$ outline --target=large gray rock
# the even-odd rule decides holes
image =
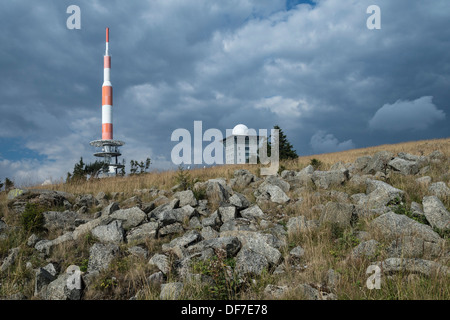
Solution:
[[[255,196],[257,196],[257,201],[260,200],[266,200],[266,199],[276,203],[283,204],[289,201],[290,201],[290,199],[286,194],[279,186],[266,183],[262,183],[264,184],[261,184],[257,191],[255,191]]]
[[[351,170],[354,171],[361,171],[366,168],[367,164],[368,165],[372,158],[371,156],[364,156],[357,158],[353,164],[352,163]]]
[[[181,223],[184,223],[188,221],[194,216],[198,215],[198,214],[195,208],[194,208],[190,205],[186,205],[182,207],[174,209],[171,211],[176,220]]]
[[[412,214],[417,217],[423,217],[424,215],[423,208],[420,204],[413,201],[412,203],[411,201],[410,209]]]
[[[270,265],[275,266],[280,262],[281,258],[281,254],[278,248],[280,248],[285,244],[273,235],[269,234],[249,231],[225,231],[220,233],[221,237],[236,237],[241,244],[242,248],[246,248],[263,256],[267,260]]]
[[[115,244],[107,244],[95,243],[90,249],[90,254],[88,264],[87,273],[91,272],[100,271],[107,269],[113,259],[119,252],[119,246]]]
[[[288,192],[290,189],[290,184],[281,178],[277,176],[272,175],[266,177],[264,182],[260,185],[260,187],[266,184],[272,185],[276,185],[277,186],[285,192]]]
[[[329,269],[327,273],[326,280],[326,282],[327,286],[333,290],[335,290],[337,286],[340,282],[342,278],[341,274],[338,272],[332,269]]]
[[[283,225],[276,223],[277,224],[268,223],[268,225],[263,227],[265,228],[264,233],[268,233],[273,235],[278,241],[276,241],[276,246],[278,249],[286,244],[288,233]]]
[[[335,224],[341,227],[345,228],[350,226],[356,219],[355,206],[351,204],[332,202],[328,202],[323,210],[319,220],[321,224],[328,223]]]
[[[72,232],[67,232],[53,240],[45,240],[47,239],[37,241],[34,247],[36,250],[42,253],[46,256],[50,255],[51,251],[54,246],[62,244],[62,243],[74,240]]]
[[[161,286],[160,299],[163,300],[175,300],[179,299],[182,293],[183,289],[183,283],[181,282],[172,282],[170,283],[162,284]]]
[[[73,197],[73,195],[64,192],[49,190],[27,189],[14,189],[9,192],[9,196],[12,196],[12,202],[8,205],[14,212],[18,213],[22,213],[25,209],[26,203],[34,203],[45,208],[57,207],[61,207],[70,208],[71,206],[67,199]]]
[[[368,162],[366,166],[363,170],[364,173],[370,174],[374,174],[380,171],[384,171],[387,167],[389,162],[394,158],[394,154],[392,152],[386,151],[381,151],[377,153],[368,161]]]
[[[26,189],[21,189],[17,188],[9,191],[7,195],[7,200],[12,200],[22,195],[28,194],[30,192]]]
[[[340,161],[338,162],[333,164],[330,168],[331,171],[338,170],[343,170],[347,169],[346,164],[345,166],[344,162]]]
[[[403,215],[396,214],[392,212],[389,212],[378,217],[371,222],[370,225],[374,230],[388,239],[395,239],[407,236],[418,237],[428,242],[436,243],[440,243],[442,240],[437,233],[433,231],[431,227],[420,223]]]
[[[185,249],[190,246],[202,240],[202,236],[197,230],[192,230],[187,232],[183,235],[174,239],[170,242],[162,245],[162,251],[165,253],[172,253],[176,254],[181,259],[185,254]]]
[[[144,203],[141,205],[141,209],[148,214],[149,213],[154,209],[163,205],[171,203],[171,200],[168,200],[170,199],[163,195],[149,202]],[[173,199],[172,201],[173,201],[172,205],[176,203],[178,206],[179,200],[180,199]],[[146,210],[143,209],[145,208]]]
[[[211,213],[208,207],[208,200],[199,200],[199,203],[196,209],[199,214],[199,215],[204,216],[209,216]]]
[[[66,286],[67,280],[69,277],[69,275],[64,273],[60,275],[57,279],[48,284],[45,291],[45,299],[48,300],[68,300],[68,298],[65,292],[65,288]]]
[[[254,205],[240,212],[240,213],[242,217],[250,220],[254,219],[258,219],[263,218],[266,216],[263,211],[262,211],[258,205]]]
[[[304,283],[306,284],[301,284],[298,286],[298,290],[302,293],[303,297],[307,300],[336,300],[337,298],[335,294],[331,292],[327,287],[322,290],[321,286],[316,284],[310,284]]]
[[[368,200],[368,196],[364,193],[356,193],[358,194],[354,194],[351,196],[350,197],[351,202],[355,204],[356,205],[365,205],[365,202],[366,204]]]
[[[438,198],[443,199],[450,197],[450,189],[445,183],[445,182],[440,181],[442,182],[437,182],[430,185],[428,189],[431,195],[437,196]]]
[[[283,170],[280,175],[282,179],[286,179],[289,178],[294,177],[297,172],[293,170]]]
[[[402,159],[410,161],[417,162],[419,166],[422,166],[426,164],[427,162],[428,161],[426,156],[419,156],[406,153],[402,152],[399,152],[397,156]]]
[[[34,295],[36,296],[40,296],[42,292],[46,289],[49,284],[56,279],[56,275],[54,275],[49,272],[43,268],[39,268],[36,272],[35,279],[35,288]]]
[[[117,202],[113,202],[108,205],[102,210],[102,216],[104,216],[106,217],[110,215],[116,211],[120,209],[119,204]]]
[[[105,192],[101,191],[100,192],[99,191],[95,197],[99,202],[103,202],[106,201],[107,203],[107,196]]]
[[[445,160],[445,154],[438,150],[436,150],[434,151],[428,155],[428,157],[432,162],[435,161],[441,161]]]
[[[199,217],[195,216],[189,220],[189,224],[188,228],[191,229],[201,229],[202,227],[202,225],[200,221]]]
[[[375,258],[379,250],[380,245],[378,241],[372,239],[370,240],[361,242],[361,243],[352,250],[351,256],[354,258],[359,258],[366,257],[370,259],[371,259]]]
[[[217,210],[215,212],[208,217],[203,218],[201,222],[203,227],[211,226],[211,227],[215,228],[220,226],[221,222],[220,217]]]
[[[114,212],[108,217],[110,217],[114,219],[122,220],[123,221],[123,225],[122,226],[124,230],[128,230],[139,225],[140,224],[147,218],[147,216],[140,208],[136,207],[131,207],[133,208],[125,209],[121,209]]]
[[[366,182],[367,190],[366,188],[366,193],[368,196],[366,206],[370,208],[378,208],[392,204],[396,204],[400,202],[404,197],[404,191],[393,187],[385,182],[377,180],[367,179]]]
[[[296,217],[291,217],[288,221],[286,227],[287,225],[287,232],[291,234],[301,232],[306,232],[311,231],[318,227],[318,222],[317,222],[313,220],[307,221],[307,219],[303,216],[298,216]]]
[[[288,286],[278,286],[270,284],[269,285],[268,284],[264,290],[264,293],[276,299],[279,299],[283,297],[285,293],[289,291]]]
[[[75,265],[70,265],[66,270],[67,280],[66,278],[66,283],[64,287],[64,293],[68,300],[81,300],[82,294],[83,294],[84,284],[83,279],[81,275],[82,274],[79,267]]]
[[[41,295],[43,295],[46,300],[80,300],[83,293],[84,285],[80,270],[76,265],[72,265],[67,268],[65,272],[60,275],[53,281],[48,284],[45,288],[41,290]]]
[[[95,206],[99,204],[99,201],[91,194],[86,194],[82,195],[79,195],[75,200],[74,207],[77,208],[86,207],[91,208],[89,207]]]
[[[173,199],[173,200],[166,203],[161,204],[151,211],[148,215],[149,218],[154,218],[158,220],[163,221],[165,220],[165,216],[174,209],[178,208],[179,206],[179,199]],[[171,215],[173,221],[167,223],[172,223],[176,220],[172,213]]]
[[[428,186],[431,183],[432,179],[430,176],[425,176],[421,177],[414,180],[419,184],[424,186]]]
[[[365,187],[366,185],[366,181],[368,178],[370,179],[374,177],[371,175],[363,175],[353,174],[350,179],[349,182],[350,185],[357,187]]]
[[[209,226],[202,228],[201,234],[202,238],[206,240],[213,239],[219,237],[219,232],[218,232],[211,227]]]
[[[418,173],[419,171],[419,167],[416,161],[411,161],[400,158],[397,157],[390,161],[389,160],[388,166],[394,170],[395,171],[400,173],[404,175],[414,175]]]
[[[299,259],[303,257],[305,253],[305,250],[300,246],[298,246],[294,248],[289,252],[289,256],[295,259]]]
[[[92,230],[92,235],[96,238],[103,243],[114,243],[121,244],[124,240],[124,231],[122,227],[122,220],[115,220],[110,223],[111,224],[98,226]]]
[[[308,165],[297,173],[296,176],[306,175],[310,175],[314,173],[314,171],[315,171],[313,166],[312,165]]]
[[[206,240],[201,241],[187,248],[188,253],[191,254],[202,252],[210,248],[214,250],[223,250],[227,253],[227,257],[234,257],[241,247],[241,243],[237,237],[233,236],[222,236],[217,238]]]
[[[282,178],[286,180],[285,181],[289,183],[290,187],[290,189],[295,189],[308,186],[313,184],[312,180],[311,178],[314,171],[314,170],[313,166],[309,165],[308,166],[304,168],[300,171],[298,172],[285,170],[285,174],[283,175],[282,173]]]
[[[156,254],[149,260],[149,264],[153,266],[156,266],[163,274],[168,275],[171,269],[171,267],[169,259],[166,255],[160,254]]]
[[[136,257],[144,259],[147,259],[148,255],[148,251],[140,246],[134,246],[129,248],[128,248],[127,252]]]
[[[58,273],[58,266],[52,263],[48,263],[47,265],[42,268],[43,269],[50,273],[52,276],[56,277]]]
[[[420,259],[391,258],[376,263],[381,269],[384,274],[391,274],[399,272],[405,272],[418,273],[426,276],[430,276],[434,273],[440,273],[444,275],[450,275],[450,268],[444,266],[439,263],[438,262]]]
[[[175,222],[175,223],[167,225],[159,229],[158,234],[159,237],[162,237],[173,234],[178,234],[183,232],[184,230],[184,229],[181,223],[177,222]]]
[[[43,213],[44,219],[44,226],[47,230],[52,231],[74,229],[75,227],[75,220],[79,218],[78,214],[76,212],[68,211],[61,212],[53,211],[48,211]]]
[[[230,220],[221,225],[220,230],[220,232],[227,231],[255,231],[259,230],[255,223],[255,220],[251,219],[241,218],[236,218],[238,219]]]
[[[152,239],[156,238],[159,227],[159,223],[157,222],[149,222],[143,224],[128,231],[126,238],[128,242],[137,241],[141,241],[147,239]]]
[[[160,288],[162,284],[163,284],[165,280],[164,279],[164,274],[160,271],[155,273],[154,273],[148,277],[148,281],[150,284]]]
[[[8,230],[8,226],[4,221],[0,220],[0,234]]]
[[[37,242],[41,240],[37,235],[33,233],[28,239],[27,241],[27,245],[30,247],[34,247],[35,246]]]
[[[142,204],[142,199],[138,196],[133,196],[121,202],[121,206],[125,209],[135,207],[141,208]]]
[[[232,188],[244,188],[246,187],[257,179],[255,175],[254,175],[249,171],[244,169],[234,170],[234,179],[230,179],[230,184]]]
[[[265,256],[255,251],[248,247],[243,247],[239,252],[236,258],[236,265],[235,269],[239,277],[251,276],[256,275],[260,275],[264,270],[268,271],[269,267],[269,262]]]
[[[165,210],[157,213],[155,217],[158,222],[159,222],[161,226],[164,226],[172,224],[176,222],[178,222],[178,212],[173,211],[176,209],[167,209]]]
[[[323,171],[315,171],[312,175],[312,179],[314,183],[317,188],[328,189],[332,187],[340,186],[345,183],[345,181],[349,180],[349,172],[346,168],[345,170]]]
[[[393,240],[390,245],[386,250],[389,257],[410,258],[419,258],[428,257],[433,258],[438,257],[441,253],[441,246],[435,243],[427,242],[422,239],[418,237],[405,236],[405,237]]]
[[[247,198],[243,195],[237,192],[235,192],[229,199],[229,203],[234,206],[239,210],[244,209],[250,206],[250,203]]]
[[[228,187],[225,180],[223,179],[211,179],[204,183],[204,184],[206,195],[209,201],[217,203],[226,202],[228,201],[233,192],[230,187]]]
[[[196,199],[192,190],[184,190],[186,191],[181,191],[177,192],[174,194],[174,198],[180,199],[179,206],[182,207],[186,205],[189,205],[193,207],[197,206],[198,203]]]
[[[20,251],[20,248],[18,247],[9,250],[8,255],[4,260],[1,266],[0,267],[0,272],[4,272],[12,266],[15,262]]]
[[[102,215],[100,218],[94,219],[87,222],[76,227],[74,231],[73,232],[73,239],[76,240],[92,231],[94,228],[100,225],[105,225],[110,223],[113,219],[108,216],[103,217]]]
[[[232,206],[227,206],[225,207],[220,207],[218,208],[218,212],[220,216],[222,222],[224,223],[228,221],[233,220],[237,217],[237,212],[236,207]]]
[[[287,178],[284,179],[289,183],[291,189],[293,190],[313,185],[312,176],[312,174],[304,174],[300,175],[296,174],[297,175],[285,177]]]
[[[156,206],[155,201],[150,201],[152,202],[148,202],[142,203],[140,207],[142,211],[143,211],[148,215],[151,211],[155,209]]]
[[[425,216],[430,225],[439,229],[444,230],[450,230],[450,214],[442,203],[437,196],[429,196],[423,198],[423,208]]]
[[[49,255],[53,246],[53,241],[44,239],[37,242],[34,247],[36,250],[42,253],[47,256]]]
[[[73,232],[67,232],[65,233],[53,240],[52,241],[54,245],[58,245],[66,242],[71,241],[74,239],[73,236]]]

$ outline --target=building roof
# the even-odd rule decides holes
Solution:
[[[239,124],[235,126],[232,131],[232,135],[228,137],[221,140],[220,142],[224,143],[225,145],[227,138],[229,138],[239,136],[245,136],[252,137],[256,137],[256,138],[258,142],[260,137],[257,133],[256,135],[252,134],[249,133],[249,130],[247,126],[243,124]]]
[[[248,127],[246,125],[242,124],[238,124],[233,128],[232,133],[234,135],[248,135]]]

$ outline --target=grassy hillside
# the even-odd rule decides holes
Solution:
[[[435,272],[430,275],[397,273],[383,278],[381,290],[370,290],[366,287],[367,269],[374,261],[380,261],[388,257],[385,251],[391,243],[369,227],[374,217],[359,218],[357,224],[344,228],[338,228],[322,225],[309,231],[286,233],[285,245],[280,249],[284,262],[284,273],[264,272],[240,286],[239,292],[234,290],[235,282],[224,274],[225,267],[234,268],[235,260],[218,258],[193,265],[197,273],[215,277],[220,281],[214,285],[206,286],[197,281],[186,282],[180,299],[307,299],[302,286],[306,284],[324,291],[330,290],[340,299],[450,299],[449,277]],[[57,246],[50,257],[43,258],[25,244],[31,232],[25,232],[18,216],[12,213],[4,192],[0,194],[0,218],[9,225],[17,227],[16,232],[10,233],[9,237],[0,241],[0,263],[7,257],[11,248],[20,247],[20,252],[12,268],[0,274],[0,297],[10,297],[20,292],[32,298],[34,290],[34,274],[26,264],[30,261],[34,268],[45,265],[49,262],[57,262],[63,270],[72,264],[86,267],[89,256],[89,249],[96,240],[91,235]],[[104,271],[84,293],[84,299],[128,299],[135,296],[141,299],[159,299],[160,289],[149,282],[148,277],[158,269],[148,264],[148,260],[125,254],[135,243],[123,243],[120,247],[121,254],[116,258],[108,270]],[[433,182],[443,181],[448,187],[450,180],[450,138],[379,146],[327,154],[300,157],[295,160],[281,162],[282,169],[299,171],[313,162],[317,170],[328,170],[337,162],[351,163],[361,156],[371,155],[383,150],[390,151],[396,154],[403,152],[415,155],[427,155],[438,149],[445,155],[446,160],[431,164],[427,174]],[[366,192],[365,186],[347,183],[330,190],[322,190],[312,185],[301,188],[292,188],[286,193],[292,201],[287,204],[266,203],[259,207],[270,216],[268,224],[286,227],[292,217],[302,216],[309,220],[319,220],[324,207],[330,201],[351,203],[348,196]],[[118,199],[121,209],[130,205],[126,200],[137,195],[144,202],[155,200],[155,196],[139,193],[138,190],[154,188],[167,191],[167,197],[172,198],[171,188],[179,182],[177,171],[154,172],[133,176],[101,179],[73,184],[50,185],[44,188],[62,191],[76,195],[105,193],[109,199],[116,192],[124,192]],[[402,175],[393,173],[381,179],[406,193],[404,200],[396,209],[396,213],[410,215],[412,201],[421,203],[424,196],[430,195],[428,187],[415,181],[423,175]],[[188,180],[192,182],[222,177],[230,181],[236,169],[246,169],[259,177],[259,165],[229,165],[188,171]],[[349,258],[352,251],[364,238],[377,240],[379,244],[373,258],[353,260]],[[148,253],[148,257],[160,252],[162,244],[170,242],[177,235],[171,235],[163,238],[149,239],[140,244]],[[244,194],[251,203],[255,203],[254,188],[237,188],[233,190]],[[305,250],[302,257],[294,261],[289,251],[299,246]],[[267,291],[269,284],[283,289],[281,294],[275,296]],[[444,266],[450,267],[450,260],[448,255],[434,259]],[[177,281],[179,274],[169,273],[166,282]],[[447,249],[449,242],[448,232],[440,234]],[[450,197],[444,197],[442,201],[448,211],[450,207]],[[208,207],[213,212],[219,204],[211,202]],[[91,218],[97,211],[93,207],[86,215]],[[53,240],[62,233],[44,235]],[[335,280],[331,280],[333,272],[339,275]],[[38,190],[44,187],[34,186]],[[332,290],[330,283],[334,282]]]
[[[403,152],[418,155],[426,155],[435,150],[439,150],[449,157],[450,155],[450,138],[445,139],[440,139],[419,141],[388,145],[384,145],[325,154],[306,156],[302,156],[295,160],[287,161],[281,161],[280,167],[291,170],[299,170],[305,167],[310,163],[312,159],[318,159],[322,164],[321,169],[326,170],[330,168],[334,163],[341,161],[345,163],[349,163],[354,161],[359,157],[367,155],[372,155],[379,151],[385,150],[396,153]],[[170,190],[176,183],[177,171],[166,171],[164,172],[153,172],[141,175],[103,179],[74,184],[58,184],[47,186],[44,188],[77,194],[86,193],[90,193],[95,194],[101,191],[106,193],[115,192],[124,192],[131,195],[136,189],[140,189],[154,187],[165,190]],[[259,165],[223,165],[214,167],[202,169],[188,170],[191,177],[200,181],[221,177],[229,179],[233,177],[234,171],[238,169],[246,169],[255,174],[259,174]],[[39,189],[43,186],[35,186],[31,188]]]

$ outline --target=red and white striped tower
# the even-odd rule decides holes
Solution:
[[[104,81],[102,87],[102,140],[113,140],[113,127],[112,116],[113,96],[113,92],[112,85],[110,81],[111,65],[111,57],[109,54],[109,28],[106,28],[106,49],[104,57]]]
[[[104,158],[103,162],[107,165],[105,170],[102,172],[107,176],[117,174],[117,169],[125,166],[122,164],[118,163],[118,158],[121,154],[119,148],[125,144],[123,141],[113,140],[113,119],[112,115],[113,97],[113,91],[111,81],[111,57],[109,54],[109,28],[106,28],[106,48],[104,58],[104,79],[102,87],[102,139],[93,141],[89,144],[99,149],[93,156]]]

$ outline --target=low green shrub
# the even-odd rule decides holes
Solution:
[[[24,211],[21,216],[20,223],[21,227],[23,228],[25,232],[40,232],[44,230],[44,226],[45,220],[43,214],[43,212],[46,210],[36,204],[31,203],[27,203]]]

